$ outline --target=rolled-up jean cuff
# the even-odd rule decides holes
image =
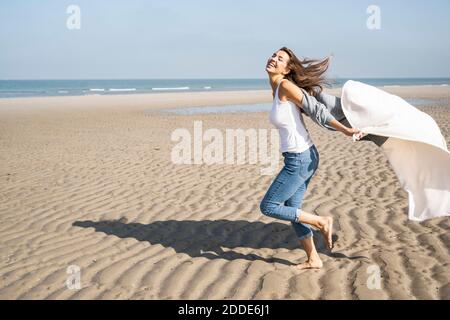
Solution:
[[[309,237],[312,237],[313,236],[313,232],[311,230],[311,232],[305,235],[298,237],[299,240],[303,240]]]

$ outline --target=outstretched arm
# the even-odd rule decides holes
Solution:
[[[283,81],[281,85],[281,93],[286,96],[286,98],[294,103],[305,111],[305,112],[313,121],[322,126],[328,126],[333,128],[337,131],[341,132],[348,136],[352,136],[356,133],[359,133],[359,130],[348,127],[336,120],[324,104],[318,101],[315,97],[308,95],[304,91],[294,84],[289,81]]]
[[[329,120],[328,124],[338,131],[342,132],[343,133],[348,136],[352,136],[355,134],[360,134],[360,132],[358,129],[352,128],[347,127],[338,121],[334,119],[330,121]]]

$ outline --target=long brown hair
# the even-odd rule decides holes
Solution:
[[[329,66],[330,58],[328,57],[322,60],[310,59],[306,58],[302,60],[297,57],[292,50],[286,47],[282,47],[280,50],[288,54],[290,59],[287,66],[290,70],[289,74],[285,75],[285,78],[293,82],[298,86],[304,89],[311,95],[316,95],[322,91],[324,85],[329,85],[328,80],[324,76]]]

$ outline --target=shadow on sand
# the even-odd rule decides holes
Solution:
[[[215,220],[191,221],[193,220],[181,221],[172,220],[166,221],[156,221],[149,224],[127,223],[126,218],[117,220],[93,221],[75,221],[72,226],[87,228],[94,228],[97,232],[101,232],[121,238],[134,238],[140,241],[146,241],[153,245],[160,244],[165,247],[171,247],[178,253],[184,253],[192,257],[205,257],[211,259],[224,259],[228,260],[243,259],[252,261],[259,260],[269,263],[279,263],[292,266],[297,263],[274,257],[270,258],[264,258],[252,253],[244,254],[229,250],[225,251],[221,248],[233,249],[241,247],[259,249],[277,249],[284,248],[289,250],[300,249],[299,244],[294,232],[290,225],[275,222],[269,223],[243,221]],[[356,256],[350,257],[342,253],[330,252],[325,248],[322,236],[319,232],[314,232],[314,239],[318,252],[337,259],[368,259],[364,256]],[[333,238],[334,243],[338,240],[335,234]]]

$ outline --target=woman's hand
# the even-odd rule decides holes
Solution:
[[[351,128],[345,127],[342,131],[345,135],[350,136],[352,136],[356,134],[358,138],[358,141],[361,137],[362,139],[363,134],[360,130],[355,128]]]
[[[349,136],[351,136],[353,137],[353,141],[358,141],[362,139],[366,134],[358,129],[351,128],[347,128],[345,132],[344,133]]]
[[[348,136],[353,136],[356,134],[358,138],[356,139],[358,140],[362,138],[365,134],[360,131],[359,129],[351,128],[347,127],[338,121],[334,119],[329,122],[329,123],[332,127]]]

